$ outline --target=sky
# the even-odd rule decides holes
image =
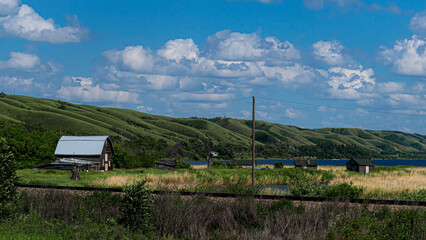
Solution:
[[[87,1],[65,0],[56,1],[36,0],[0,0],[0,92],[52,99],[91,105],[131,109],[152,114],[179,117],[230,117],[240,119],[252,119],[252,95],[256,101],[255,119],[307,128],[346,127],[374,130],[387,130],[426,134],[426,0],[400,1],[336,0],[152,0],[125,0],[95,0]]]

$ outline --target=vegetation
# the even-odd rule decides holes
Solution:
[[[148,233],[153,230],[152,219],[152,210],[151,206],[152,200],[152,191],[145,186],[146,181],[138,181],[128,186],[124,187],[123,191],[123,195],[121,203],[120,209],[122,213],[121,217],[119,218],[119,222],[133,231],[139,231],[143,233]]]
[[[19,179],[15,171],[15,163],[14,156],[10,150],[8,145],[5,139],[0,137],[0,221],[11,216],[16,211],[15,207],[17,199],[17,188],[16,186],[19,181]]]
[[[311,239],[313,235],[317,239],[424,239],[426,230],[425,220],[426,214],[424,208],[404,208],[393,210],[388,208],[371,205],[362,206],[338,203],[327,203],[303,205],[286,200],[276,201],[255,201],[249,198],[240,198],[232,201],[225,199],[213,199],[203,196],[183,197],[171,194],[156,196],[152,198],[152,222],[154,227],[152,233],[145,233],[125,227],[118,222],[124,213],[120,209],[123,202],[121,195],[107,192],[96,192],[85,195],[79,195],[66,191],[49,191],[45,192],[32,191],[22,193],[20,213],[18,217],[0,223],[0,239],[147,239]]]

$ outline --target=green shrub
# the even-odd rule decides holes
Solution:
[[[177,169],[190,169],[192,168],[190,163],[185,163],[182,159],[181,161],[180,159],[176,161],[177,165],[176,166]]]
[[[17,199],[17,195],[16,186],[19,182],[19,178],[16,174],[15,169],[16,171],[15,161],[13,153],[9,149],[9,147],[5,138],[0,138],[0,220],[4,219],[11,216],[15,211],[17,207],[16,203]]]
[[[274,165],[274,169],[276,169],[283,168],[284,164],[281,162],[276,162],[272,165]]]
[[[227,166],[221,161],[213,161],[213,162],[210,166],[210,167],[215,168],[224,168]]]
[[[133,231],[140,231],[146,233],[153,231],[152,212],[152,191],[145,186],[146,180],[143,181],[139,181],[126,187],[124,187],[123,192],[122,204],[120,208],[122,215],[119,219],[119,222]]]

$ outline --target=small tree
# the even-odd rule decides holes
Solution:
[[[274,169],[276,169],[283,168],[284,164],[282,162],[278,162],[278,161],[273,164],[274,165]]]
[[[9,147],[5,138],[0,138],[0,220],[11,216],[14,212],[16,208],[17,194],[17,188],[16,186],[19,182],[19,177],[15,174],[16,167],[13,153],[9,149]]]
[[[152,211],[152,191],[145,186],[146,180],[142,181],[138,181],[135,183],[124,188],[123,191],[124,192],[122,200],[122,204],[120,208],[122,215],[119,220],[120,223],[134,231],[140,231],[144,233],[150,232],[153,230]]]

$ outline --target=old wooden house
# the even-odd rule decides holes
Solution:
[[[155,168],[157,169],[174,170],[176,168],[177,164],[176,159],[174,158],[163,158],[159,161],[156,161],[155,164]]]
[[[294,159],[294,164],[295,168],[306,169],[317,169],[318,164],[316,159],[296,159],[295,161]]]
[[[348,171],[353,171],[365,173],[373,172],[374,170],[374,165],[370,159],[350,159],[346,164],[346,166]]]
[[[107,136],[64,136],[59,139],[55,152],[56,161],[52,163],[37,167],[37,169],[72,169],[76,166],[82,170],[88,170],[107,171],[113,169],[113,163],[114,151],[111,139]]]

